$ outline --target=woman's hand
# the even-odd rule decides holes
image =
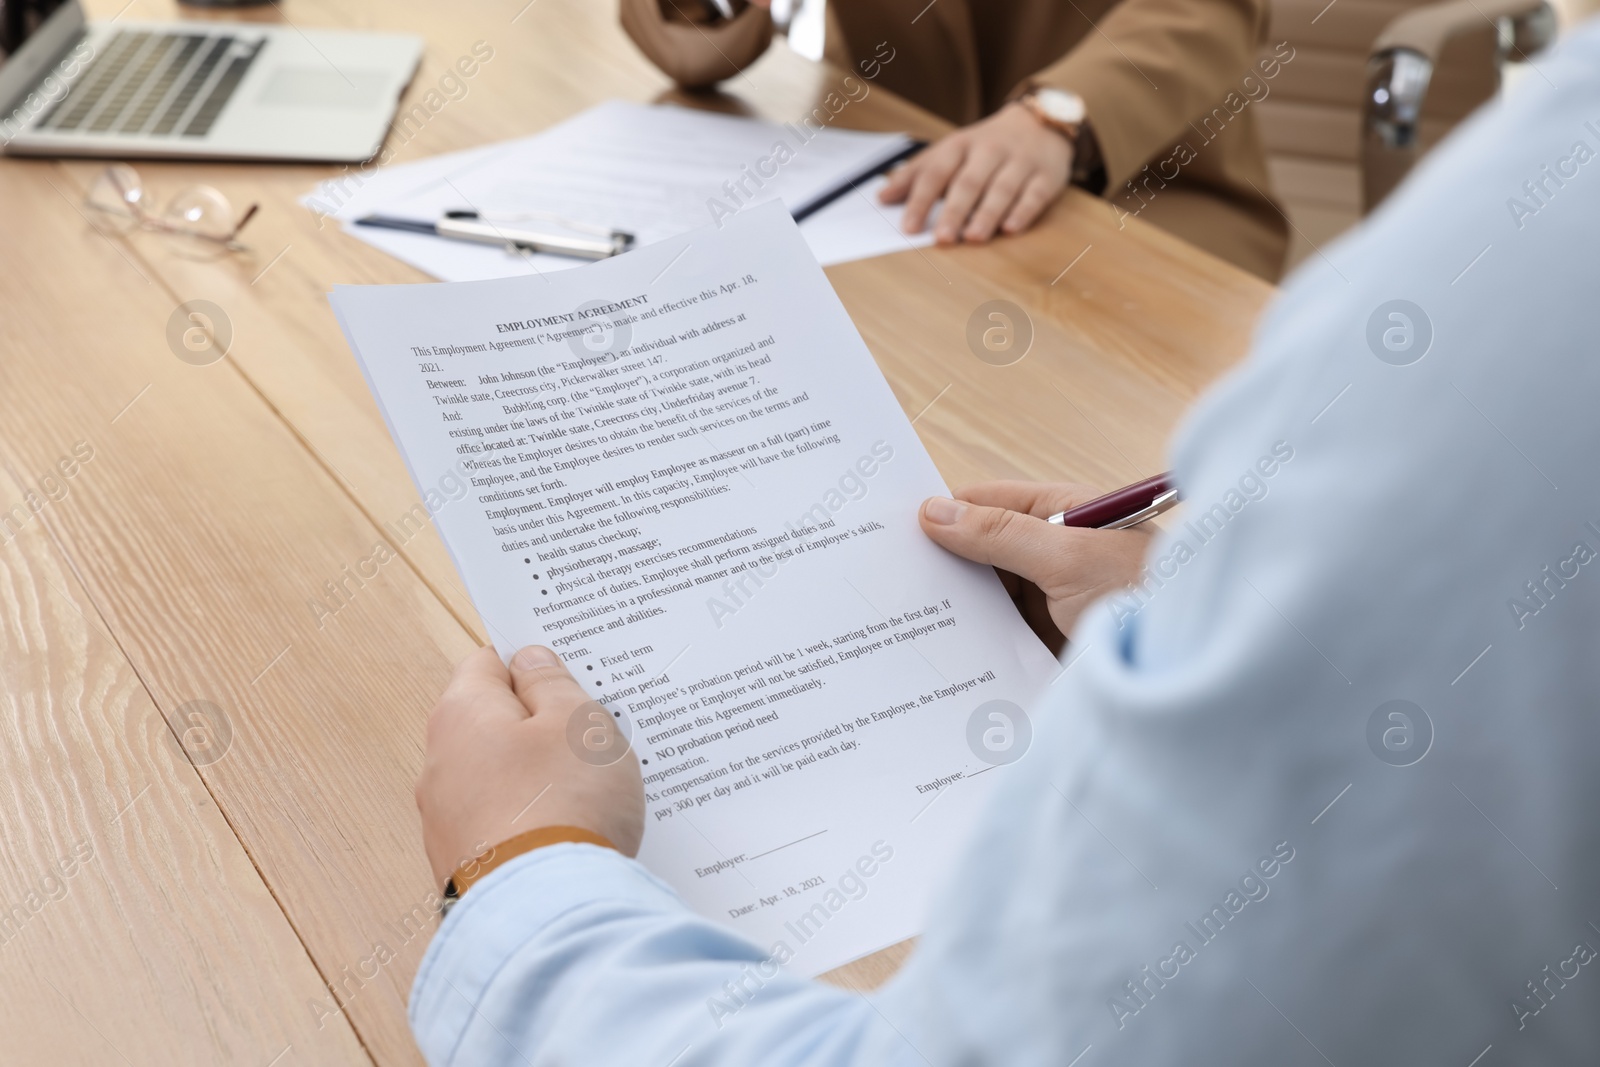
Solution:
[[[940,244],[987,241],[999,229],[1010,235],[1027,229],[1063,191],[1070,176],[1074,149],[1066,137],[1042,123],[1024,105],[1012,103],[985,119],[951,133],[894,171],[879,196],[883,203],[906,202],[903,223],[906,233],[920,233],[936,200],[945,199],[934,228]]]
[[[705,88],[737,75],[764,55],[774,35],[769,1],[750,3],[733,0],[735,15],[732,19],[715,18],[704,0],[620,0],[619,13],[621,25],[640,50],[678,85],[688,88]]]
[[[940,546],[965,558],[996,567],[1024,618],[1053,652],[1058,652],[1084,608],[1103,595],[1135,582],[1152,532],[1146,525],[1125,532],[1064,527],[1047,523],[1048,516],[1090,501],[1101,494],[1088,487],[1074,484],[1001,481],[972,486],[959,491],[954,500],[938,497],[925,500],[918,517],[925,533]]]
[[[415,793],[422,820],[425,847],[437,882],[442,885],[456,868],[510,837],[545,826],[576,826],[604,836],[626,855],[636,855],[643,834],[644,804],[641,774],[634,752],[617,735],[610,714],[587,693],[552,650],[532,645],[516,653],[508,670],[493,648],[483,648],[462,660],[428,720],[425,762]]]

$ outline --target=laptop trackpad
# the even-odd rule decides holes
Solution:
[[[258,98],[258,103],[265,105],[299,107],[367,109],[383,102],[385,88],[389,80],[382,71],[354,69],[337,70],[327,66],[317,67],[283,66],[274,70]]]

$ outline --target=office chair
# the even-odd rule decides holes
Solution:
[[[1257,104],[1273,188],[1292,222],[1290,263],[1299,261],[1354,223],[1381,200],[1419,158],[1464,117],[1495,94],[1504,64],[1535,52],[1555,34],[1550,4],[1588,0],[1446,0],[1440,3],[1389,0],[1272,0],[1271,27],[1263,59],[1288,41],[1295,55],[1269,84],[1270,94]]]
[[[1363,209],[1369,213],[1403,178],[1421,155],[1421,114],[1432,76],[1447,41],[1463,32],[1491,22],[1495,33],[1494,69],[1497,83],[1508,61],[1524,61],[1546,48],[1556,37],[1557,22],[1554,11],[1545,0],[1444,0],[1411,10],[1393,20],[1376,39],[1368,62],[1361,159]]]

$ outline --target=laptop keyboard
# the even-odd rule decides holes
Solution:
[[[178,137],[203,137],[208,133],[262,49],[265,39],[241,40],[229,35],[201,35],[122,31],[109,38],[99,56],[36,127],[57,134],[81,133]]]

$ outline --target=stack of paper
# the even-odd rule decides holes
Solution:
[[[340,219],[346,231],[442,280],[461,281],[534,274],[575,267],[584,261],[556,255],[522,254],[422,235],[355,225],[355,220],[373,213],[433,223],[446,211],[470,209],[498,221],[520,220],[531,229],[560,220],[633,233],[639,247],[709,224],[718,224],[754,205],[776,200],[805,220],[801,230],[817,259],[827,265],[929,244],[931,236],[902,234],[900,206],[880,206],[875,195],[885,179],[868,177],[912,143],[905,135],[868,133],[799,123],[779,124],[680,108],[613,101],[600,105],[536,136],[334,179],[320,185],[304,202],[315,211]],[[815,213],[807,211],[843,188],[847,190]]]

